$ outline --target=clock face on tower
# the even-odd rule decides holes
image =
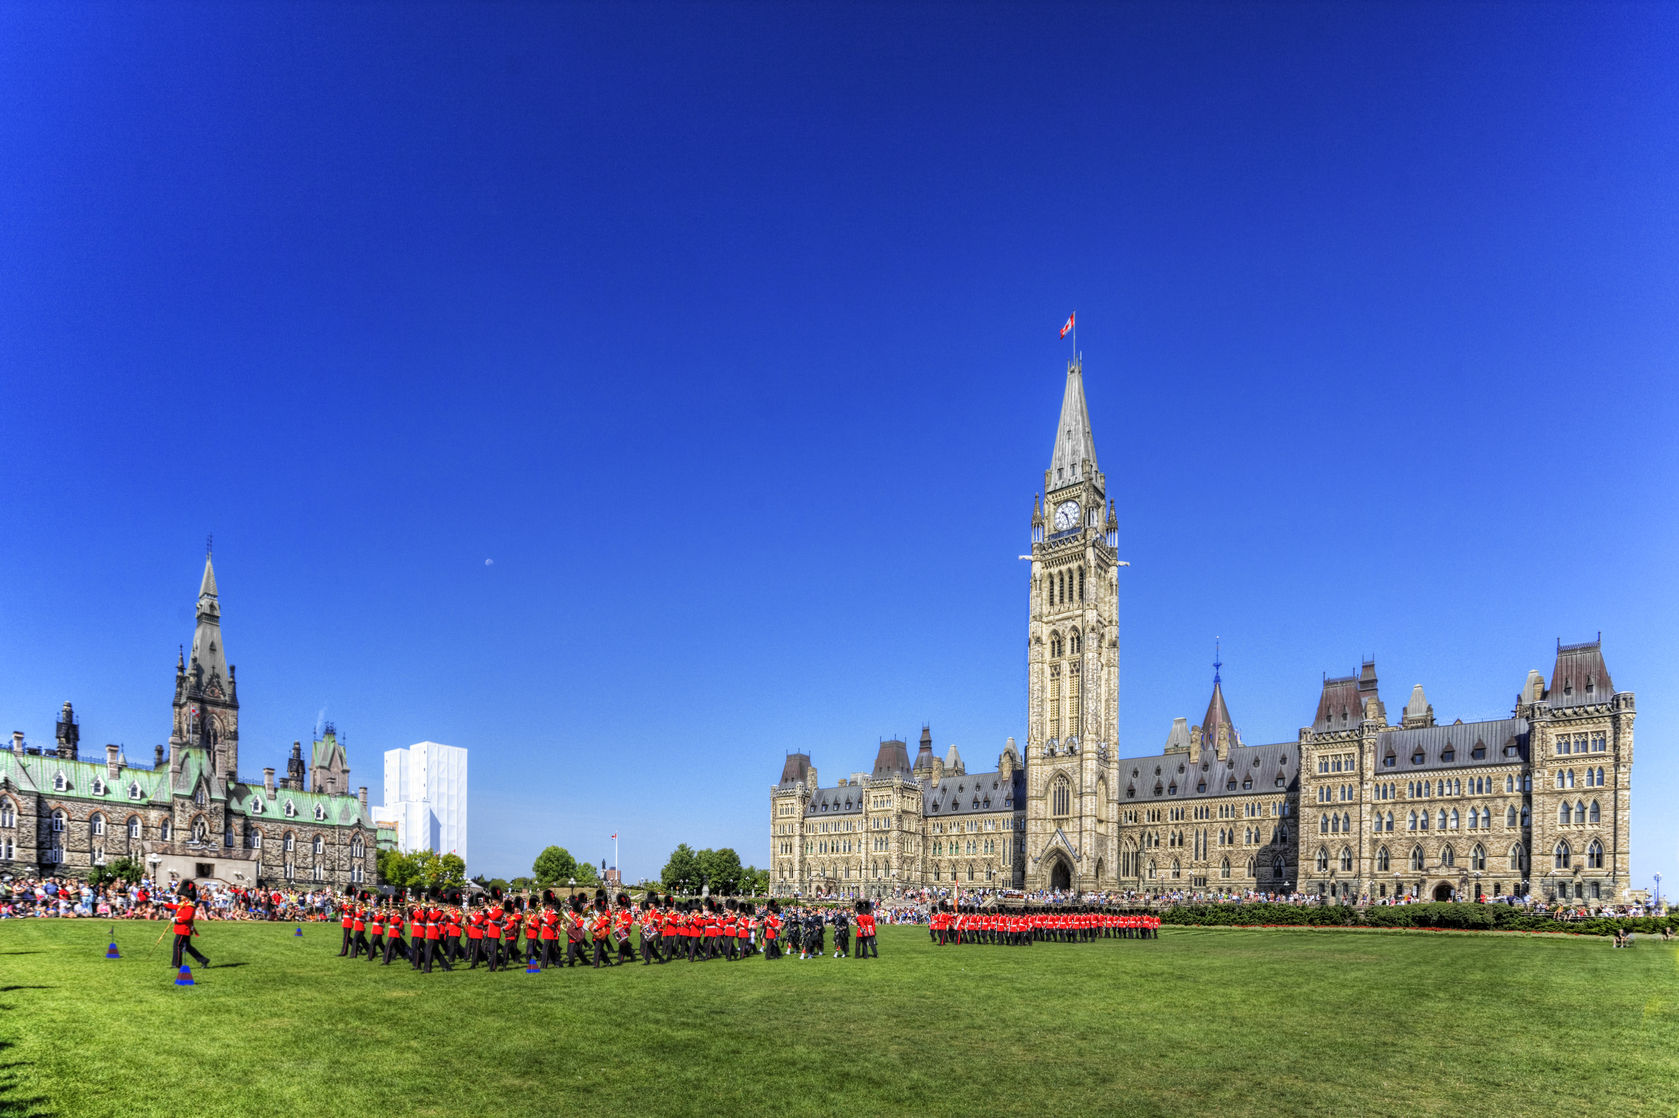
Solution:
[[[1064,531],[1077,526],[1079,517],[1080,507],[1076,501],[1069,500],[1059,505],[1056,509],[1053,522],[1055,531]]]

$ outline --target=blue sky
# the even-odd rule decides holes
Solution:
[[[0,5],[0,412],[6,419],[0,711],[38,742],[71,698],[89,743],[122,742],[139,758],[165,738],[176,645],[189,639],[205,534],[214,531],[228,654],[241,673],[243,768],[277,764],[323,713],[348,737],[353,780],[378,785],[380,750],[429,738],[470,749],[473,871],[515,874],[551,842],[598,861],[618,831],[628,874],[654,873],[678,840],[767,861],[767,793],[787,749],[810,750],[825,780],[871,764],[880,737],[932,732],[981,765],[1024,728],[1025,547],[1071,350],[1055,329],[1076,308],[1097,449],[1122,526],[1121,749],[1157,753],[1174,717],[1204,710],[1218,635],[1231,713],[1248,742],[1291,740],[1313,714],[1320,681],[1374,654],[1391,716],[1420,681],[1443,720],[1506,715],[1527,669],[1550,671],[1556,642],[1602,637],[1615,686],[1638,693],[1634,878],[1675,869],[1675,592],[1679,312],[1679,9],[1670,4],[1262,5]]]

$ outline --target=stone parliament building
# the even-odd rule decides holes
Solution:
[[[1198,724],[1175,718],[1161,753],[1122,758],[1117,740],[1117,518],[1096,459],[1079,359],[1070,363],[1043,499],[1033,501],[1026,740],[1024,751],[1010,737],[990,771],[970,773],[954,745],[940,759],[925,728],[913,761],[903,740],[882,741],[872,767],[822,787],[809,753],[791,752],[770,795],[772,890],[880,895],[897,890],[1222,891],[1303,892],[1352,901],[1410,895],[1431,899],[1534,894],[1583,900],[1620,900],[1630,885],[1629,825],[1635,695],[1614,689],[1599,641],[1558,646],[1550,678],[1528,671],[1509,718],[1442,724],[1418,684],[1395,722],[1389,720],[1372,660],[1353,675],[1324,679],[1313,720],[1291,741],[1250,746],[1240,738],[1225,702],[1216,661],[1211,697]]]
[[[227,663],[220,627],[219,595],[212,563],[207,555],[199,593],[191,658],[177,657],[168,752],[158,744],[151,766],[131,764],[118,745],[106,745],[103,760],[80,759],[80,726],[69,701],[60,710],[53,747],[30,747],[18,730],[0,751],[0,872],[86,877],[91,868],[126,856],[142,864],[155,878],[218,879],[234,886],[350,886],[377,881],[376,849],[380,835],[369,813],[365,786],[350,794],[347,753],[331,726],[312,745],[307,774],[301,742],[294,742],[284,778],[264,767],[260,782],[239,776],[239,702],[234,665]]]

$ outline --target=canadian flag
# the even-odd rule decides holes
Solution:
[[[618,838],[617,833],[613,833],[610,837],[615,840]]]
[[[1060,330],[1060,338],[1064,339],[1068,333],[1072,330],[1074,325],[1075,314],[1070,314],[1068,318]]]

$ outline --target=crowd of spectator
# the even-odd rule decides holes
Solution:
[[[49,877],[17,877],[0,882],[0,919],[19,918],[167,919],[169,913],[160,907],[162,901],[174,898],[173,881],[154,882],[144,877],[135,882],[118,881],[94,885],[71,878]],[[335,919],[340,896],[328,887],[310,890],[262,890],[208,883],[199,887],[199,919],[216,920],[298,921]]]

